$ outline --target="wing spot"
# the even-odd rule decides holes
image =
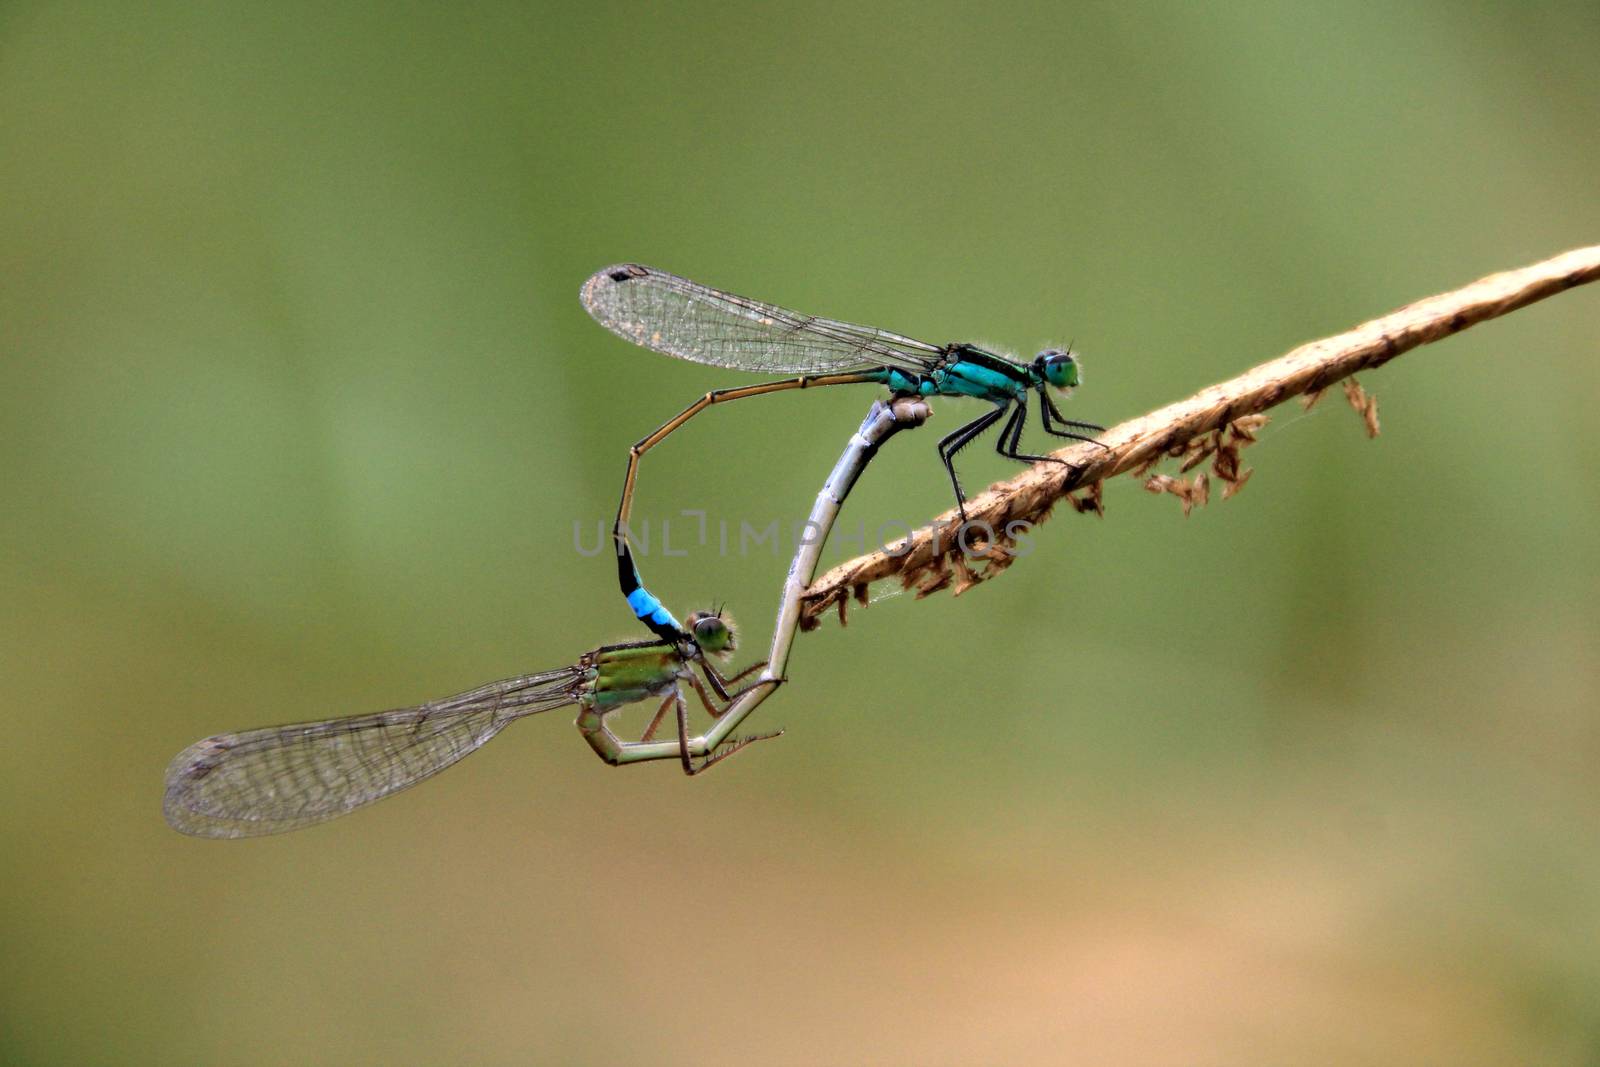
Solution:
[[[191,781],[197,781],[204,778],[217,768],[218,763],[208,760],[199,760],[183,771],[184,777]]]

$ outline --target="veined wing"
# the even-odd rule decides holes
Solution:
[[[580,293],[584,306],[599,323],[625,339],[662,353],[704,364],[747,371],[798,374],[848,372],[886,365],[917,374],[933,367],[943,354],[939,347],[879,329],[812,316],[721,291],[663,271],[636,264],[619,264],[599,270],[586,281]]]
[[[208,738],[188,747],[173,760],[167,771],[163,813],[169,823],[180,832],[203,837],[242,837],[276,833],[307,826],[364,806],[432,776],[475,750],[515,719],[573,702],[585,673],[580,667],[503,680],[423,705],[353,717],[257,729]]]

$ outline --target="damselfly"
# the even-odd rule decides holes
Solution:
[[[875,403],[820,490],[784,584],[768,661],[726,678],[705,658],[731,655],[737,640],[732,626],[717,613],[694,613],[671,639],[605,646],[586,654],[573,666],[496,682],[428,704],[388,712],[217,735],[181,751],[167,770],[164,811],[171,826],[191,835],[222,838],[266,835],[312,825],[374,802],[438,773],[481,746],[513,720],[568,705],[578,705],[578,729],[602,759],[614,765],[680,758],[687,773],[697,774],[750,744],[782,732],[732,737],[732,732],[785,680],[784,672],[799,619],[801,596],[814,576],[821,551],[844,497],[883,441],[900,429],[921,425],[929,413],[921,400],[899,400],[892,404]],[[639,741],[620,741],[606,721],[618,708],[656,696],[665,698]],[[688,737],[684,685],[693,691],[716,721],[704,735]],[[657,742],[652,738],[669,708],[677,712],[678,740]],[[759,668],[759,678],[735,690],[730,689]]]
[[[673,756],[673,748],[651,739],[667,712],[675,709],[679,738],[676,748],[686,774],[698,774],[751,743],[777,734],[720,739],[710,750],[688,734],[687,686],[714,718],[721,716],[752,687],[729,691],[763,663],[726,678],[705,657],[730,655],[736,644],[734,629],[720,615],[699,611],[687,617],[690,642],[649,641],[605,646],[587,653],[572,666],[490,683],[460,694],[412,707],[371,714],[222,734],[198,742],[177,755],[167,770],[164,803],[165,818],[178,831],[204,837],[242,837],[284,832],[321,822],[377,801],[436,774],[477,749],[515,720],[563,706],[577,705],[579,730],[602,759],[614,765]],[[658,697],[664,699],[639,742],[621,741],[606,720],[622,706]]]
[[[962,520],[966,521],[965,496],[952,462],[955,454],[1003,418],[996,449],[1002,456],[1023,462],[1066,461],[1019,451],[1030,391],[1038,395],[1042,428],[1055,437],[1092,442],[1099,425],[1065,419],[1048,392],[1053,388],[1064,395],[1080,382],[1079,364],[1070,350],[1045,349],[1025,364],[965,342],[937,346],[883,330],[807,315],[709,287],[638,263],[606,267],[589,278],[581,289],[582,304],[598,322],[622,338],[664,354],[713,366],[764,373],[787,373],[798,377],[709,392],[632,447],[614,534],[620,552],[625,546],[625,533],[640,457],[701,411],[716,404],[782,390],[860,383],[885,384],[895,396],[965,396],[989,402],[993,409],[941,438],[937,452],[953,486]]]

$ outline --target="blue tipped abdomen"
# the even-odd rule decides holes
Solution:
[[[683,633],[683,628],[671,613],[664,607],[656,596],[643,587],[639,587],[630,592],[627,597],[627,602],[637,617],[659,635],[665,628],[675,633]]]

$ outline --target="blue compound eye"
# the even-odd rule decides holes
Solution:
[[[1079,368],[1076,358],[1068,352],[1048,350],[1040,353],[1037,362],[1042,376],[1049,386],[1059,389],[1067,389],[1075,387],[1080,383]]]

